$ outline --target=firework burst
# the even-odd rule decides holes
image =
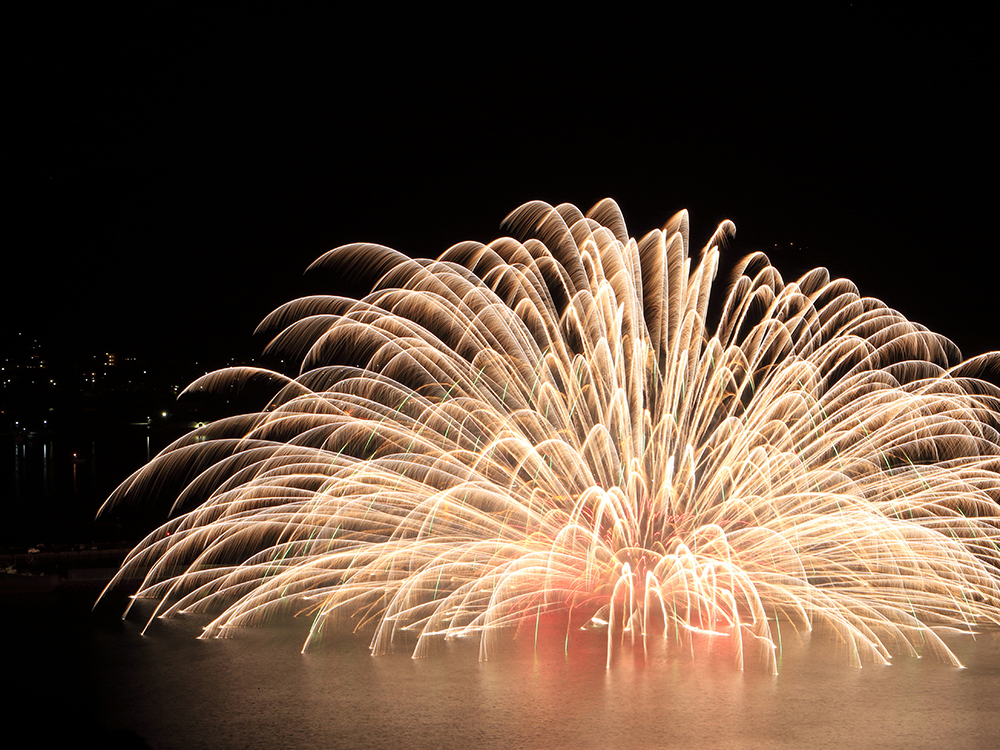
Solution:
[[[502,632],[559,612],[568,624],[597,623],[607,629],[609,661],[616,643],[706,633],[728,637],[740,666],[751,649],[774,672],[779,628],[830,628],[847,646],[852,662],[886,662],[893,653],[931,652],[958,664],[938,634],[1000,619],[998,389],[975,377],[994,355],[963,362],[954,345],[819,268],[788,284],[760,253],[743,259],[709,327],[710,292],[730,222],[721,225],[693,264],[686,212],[637,241],[629,237],[617,204],[606,199],[585,215],[571,205],[525,204],[506,219],[513,238],[456,244],[436,260],[414,260],[380,245],[356,244],[332,250],[313,265],[374,274],[378,283],[362,300],[320,295],[290,302],[266,317],[261,328],[279,331],[269,346],[302,362],[296,378],[247,367],[208,374],[187,390],[216,389],[259,377],[277,381],[276,394],[263,411],[212,422],[177,441],[122,485],[107,503],[142,494],[166,475],[187,477],[172,519],[133,550],[116,579],[142,575],[137,597],[159,600],[153,616],[212,612],[205,636],[217,636],[285,614],[309,615],[313,623],[306,645],[340,615],[374,628],[372,651],[381,654],[404,642],[419,657],[440,639],[476,635],[485,659]]]

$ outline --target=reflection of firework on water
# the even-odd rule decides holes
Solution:
[[[302,360],[296,379],[243,367],[207,375],[188,389],[211,389],[266,376],[283,385],[264,411],[210,423],[175,443],[124,484],[109,502],[153,488],[164,476],[190,478],[174,508],[193,508],[153,533],[132,552],[120,575],[148,570],[137,596],[160,600],[155,614],[216,612],[205,633],[212,637],[289,612],[313,617],[310,641],[340,614],[374,626],[374,653],[405,643],[420,657],[441,637],[479,636],[484,658],[495,646],[497,632],[561,612],[569,623],[606,625],[609,657],[616,643],[707,632],[727,637],[740,664],[751,649],[774,671],[781,631],[824,625],[845,641],[852,661],[886,662],[891,653],[931,652],[958,664],[936,633],[1000,619],[997,407],[1000,390],[973,377],[988,358],[961,363],[955,346],[819,269],[787,285],[761,254],[744,259],[711,331],[705,326],[720,241],[733,227],[722,224],[692,270],[685,212],[638,242],[629,238],[617,205],[605,200],[584,216],[573,206],[524,205],[508,217],[508,227],[529,239],[457,244],[435,261],[411,259],[378,245],[351,245],[329,252],[315,264],[375,274],[379,281],[364,300],[313,296],[281,306],[262,325],[282,330],[271,345]]]

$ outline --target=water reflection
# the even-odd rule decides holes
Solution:
[[[714,647],[692,659],[689,652],[669,648],[619,655],[607,669],[602,638],[578,638],[568,653],[546,638],[537,649],[530,638],[511,644],[501,659],[480,664],[475,643],[450,643],[431,659],[414,660],[403,654],[371,658],[362,639],[348,636],[329,639],[311,653],[300,654],[301,628],[277,627],[244,633],[232,640],[197,642],[198,621],[184,620],[158,624],[145,639],[138,635],[139,624],[127,623],[117,633],[102,633],[98,656],[104,693],[103,721],[156,739],[155,747],[272,746],[378,748],[400,747],[481,748],[865,748],[970,748],[995,746],[1000,705],[1000,634],[994,630],[975,638],[948,639],[969,668],[959,670],[929,659],[901,659],[889,667],[848,668],[833,641],[818,638],[786,645],[781,674],[775,678],[757,670],[736,671],[725,649]]]
[[[5,523],[0,530],[0,545],[14,545],[89,542],[94,532],[92,525],[97,509],[117,485],[145,463],[174,437],[173,433],[151,431],[146,425],[116,425],[96,433],[92,430],[49,434],[0,436],[0,508],[4,512]]]
[[[990,631],[976,638],[949,638],[949,644],[969,668],[959,670],[930,659],[899,659],[890,667],[848,668],[832,641],[786,642],[781,673],[775,678],[756,670],[735,671],[724,648],[691,656],[677,648],[648,657],[620,655],[607,670],[601,638],[579,637],[568,652],[550,641],[513,643],[499,660],[480,664],[474,642],[450,643],[432,658],[416,661],[403,654],[372,658],[362,637],[328,637],[316,650],[300,654],[304,633],[297,625],[277,625],[220,641],[198,641],[202,621],[192,618],[158,622],[144,638],[141,619],[120,621],[122,600],[91,612],[92,597],[0,597],[0,616],[9,643],[4,701],[8,730],[22,721],[32,723],[30,735],[44,746],[127,732],[154,748],[504,748],[685,748],[756,748],[774,750],[842,748],[992,748],[1000,745],[1000,632]],[[59,720],[38,723],[39,709]]]

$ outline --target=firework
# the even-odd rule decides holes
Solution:
[[[289,614],[312,617],[308,643],[340,617],[373,629],[372,651],[380,654],[404,643],[421,657],[440,639],[478,636],[482,659],[492,654],[499,634],[553,615],[606,628],[609,660],[616,644],[704,633],[727,637],[740,666],[752,650],[774,672],[780,629],[827,628],[844,641],[853,664],[927,651],[958,664],[938,633],[1000,620],[998,389],[975,377],[994,354],[963,362],[955,346],[819,268],[788,284],[760,253],[738,263],[729,292],[707,319],[721,243],[734,229],[724,222],[693,264],[685,211],[637,241],[629,237],[617,204],[606,199],[585,215],[571,205],[526,204],[507,217],[506,228],[519,239],[459,243],[435,260],[414,260],[381,245],[355,244],[332,250],[314,263],[350,274],[362,268],[378,280],[363,300],[320,295],[289,302],[266,318],[261,327],[278,332],[269,347],[302,362],[297,377],[245,367],[211,373],[187,390],[223,389],[253,378],[271,378],[277,393],[261,412],[215,421],[178,440],[123,484],[107,503],[142,494],[166,476],[186,478],[171,519],[130,553],[117,579],[142,575],[137,597],[158,600],[153,617],[205,612],[215,615],[203,633],[210,638]]]

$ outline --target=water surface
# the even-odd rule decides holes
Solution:
[[[25,595],[0,598],[0,609],[19,681],[5,705],[15,707],[6,724],[8,730],[40,705],[51,722],[34,728],[32,735],[81,739],[92,735],[108,742],[142,742],[152,748],[755,748],[991,748],[1000,746],[1000,632],[948,639],[967,669],[957,669],[929,658],[899,658],[890,666],[849,667],[833,642],[813,637],[808,644],[786,637],[780,675],[772,678],[749,665],[742,672],[734,668],[728,648],[707,646],[695,657],[673,648],[643,658],[640,650],[618,655],[609,669],[600,635],[574,634],[567,654],[559,637],[544,638],[537,648],[530,636],[511,645],[500,660],[480,663],[474,643],[454,642],[429,659],[414,660],[403,654],[371,658],[364,638],[349,636],[327,637],[318,648],[301,655],[303,627],[278,625],[225,640],[197,641],[203,621],[192,618],[156,623],[144,637],[140,618],[120,621],[117,601],[90,614],[87,596]]]

